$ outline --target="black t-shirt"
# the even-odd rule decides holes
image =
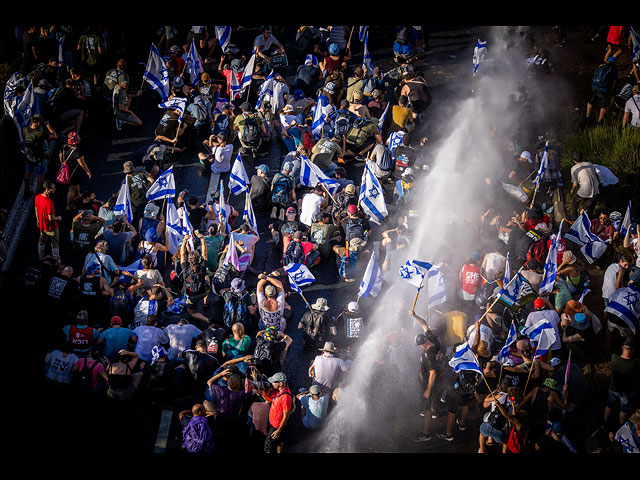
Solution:
[[[206,269],[203,263],[197,265],[196,270],[193,271],[188,261],[181,263],[183,283],[183,291],[188,296],[193,296],[201,294],[205,292],[207,286],[205,277],[206,273]]]
[[[519,154],[511,162],[510,166],[507,167],[505,178],[505,182],[514,183],[519,183],[526,179],[530,175],[531,171],[531,167],[528,162],[524,162],[519,160]],[[513,180],[508,178],[512,171],[515,172],[515,177]]]
[[[267,207],[269,202],[270,184],[266,178],[253,175],[250,180],[250,184],[251,198],[254,209],[259,209]]]
[[[226,331],[219,327],[211,326],[203,331],[203,338],[207,347],[207,352],[212,355],[219,361],[222,357],[222,345],[227,336]]]
[[[274,229],[280,232],[283,238],[287,234],[294,235],[292,234],[296,231],[308,232],[308,227],[304,224],[296,220],[291,221],[287,221],[281,222],[274,224]]]
[[[166,361],[158,361],[153,364],[149,364],[148,373],[148,377],[149,385],[153,388],[168,388],[171,384],[175,376],[175,366],[173,361],[167,359]]]
[[[440,350],[439,344],[437,345],[430,346],[427,350],[423,350],[420,360],[420,375],[421,381],[425,387],[428,383],[431,370],[432,371],[438,371],[438,360],[437,356]]]
[[[78,291],[78,284],[75,279],[58,274],[55,274],[50,278],[46,292],[48,300],[56,303],[57,304],[70,305]]]
[[[215,371],[219,368],[220,364],[217,358],[213,354],[205,353],[195,350],[187,350],[180,353],[180,357],[185,359],[188,368],[196,384],[205,384],[213,375]]]
[[[199,229],[201,226],[203,218],[207,215],[207,210],[199,206],[198,207],[192,208],[188,207],[188,218],[191,225],[195,230]]]

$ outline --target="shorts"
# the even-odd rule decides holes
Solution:
[[[487,438],[491,438],[495,441],[499,443],[504,444],[507,440],[507,433],[503,430],[499,430],[493,427],[487,422],[483,422],[480,427],[480,433],[483,437]]]
[[[117,390],[109,388],[107,389],[106,396],[111,400],[126,401],[131,400],[134,396],[136,392],[136,388],[132,383],[126,388],[121,390]]]
[[[633,392],[620,393],[609,389],[606,402],[606,407],[613,409],[619,408],[620,412],[626,414],[631,413],[631,401],[633,397]]]
[[[44,174],[46,170],[44,161],[41,161],[36,163],[32,162],[29,160],[25,159],[25,169],[27,173],[31,173],[34,172],[37,174]]]
[[[603,92],[593,89],[592,90],[588,102],[591,105],[597,106],[601,108],[607,108],[610,103],[610,92]]]
[[[275,453],[278,446],[282,444],[283,440],[283,436],[284,432],[281,432],[277,439],[272,439],[270,435],[278,429],[269,424],[269,429],[266,436],[264,446],[264,453]]]
[[[50,241],[52,249],[59,249],[59,230],[52,231],[40,231],[39,242],[40,245],[44,245],[48,239]]]
[[[459,408],[467,406],[475,399],[475,396],[461,395],[456,391],[454,390],[448,390],[445,399],[445,404],[448,412],[454,414],[456,413]]]
[[[115,118],[126,123],[132,124],[136,124],[138,122],[137,121],[132,115],[127,113],[117,112],[118,113],[114,113]]]

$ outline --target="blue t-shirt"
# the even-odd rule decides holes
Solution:
[[[104,355],[111,361],[115,360],[118,352],[122,349],[126,349],[130,338],[134,336],[134,332],[130,329],[125,327],[113,327],[103,331],[100,335],[100,339],[105,345]]]
[[[311,429],[317,429],[322,427],[327,415],[327,411],[330,399],[329,395],[324,394],[318,400],[314,400],[311,396],[302,396],[300,399],[301,406],[305,408],[305,415],[302,422],[305,427]]]

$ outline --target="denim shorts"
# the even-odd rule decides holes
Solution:
[[[486,421],[481,424],[480,429],[480,433],[483,437],[487,438],[491,438],[495,441],[499,443],[505,443],[507,439],[507,433],[503,430],[499,430],[493,427]]]
[[[631,409],[630,403],[633,396],[633,392],[627,392],[624,394],[619,393],[609,389],[606,404],[607,408],[615,409],[619,407],[621,413],[625,414],[630,413]]]

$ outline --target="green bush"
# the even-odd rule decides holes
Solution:
[[[634,206],[640,207],[640,131],[628,127],[621,129],[620,115],[602,124],[584,130],[564,140],[561,159],[561,165],[565,186],[568,192],[571,187],[570,170],[573,165],[572,157],[573,153],[578,151],[582,152],[584,159],[591,162],[608,168],[619,178],[620,182],[616,189],[615,203],[610,206],[624,212],[628,201],[631,200]],[[640,212],[640,208],[636,208],[636,215]]]

